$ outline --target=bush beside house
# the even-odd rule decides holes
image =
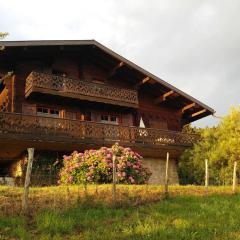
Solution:
[[[143,167],[142,161],[142,157],[137,153],[133,151],[129,148],[125,148],[116,144],[111,148],[103,147],[98,150],[87,150],[83,153],[74,152],[69,156],[64,156],[63,167],[60,171],[59,177],[60,177],[59,184],[68,184],[91,183],[108,183],[112,182],[113,160],[113,154],[117,155],[116,156],[116,165],[117,179],[118,183],[129,184],[142,184],[146,183],[149,179],[151,175],[149,169]]]

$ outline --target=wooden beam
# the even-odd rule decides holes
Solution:
[[[13,75],[13,71],[9,72],[0,78],[0,84],[6,79],[12,76]]]
[[[109,78],[113,76],[119,68],[120,68],[126,64],[123,62],[119,62],[121,63],[117,64],[117,67],[116,65],[110,73],[108,77]]]
[[[134,86],[135,89],[139,88],[140,86],[144,84],[150,80],[150,77],[146,77]]]
[[[165,93],[159,97],[155,99],[154,103],[157,104],[162,102],[166,100],[167,97],[174,94],[174,91],[172,90],[170,91],[169,91]]]
[[[194,117],[199,115],[207,111],[208,110],[204,109],[202,110],[201,110],[197,112],[192,114],[191,117]]]
[[[175,92],[172,90],[164,94],[164,98],[165,98],[173,94]]]
[[[183,113],[187,110],[191,108],[196,106],[196,104],[194,103],[190,103],[192,104],[187,105],[182,108],[182,113]]]
[[[16,96],[15,92],[16,80],[16,76],[15,74],[12,78],[11,87],[11,112],[15,112],[15,97],[16,99],[15,94]]]
[[[150,79],[150,77],[148,77],[144,78],[141,82],[141,84],[143,84],[149,81]]]
[[[119,68],[123,66],[124,64],[124,62],[120,62],[115,68]]]

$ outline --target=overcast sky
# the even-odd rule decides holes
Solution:
[[[230,105],[240,105],[240,0],[117,0],[89,0],[85,1],[77,0],[20,0],[0,0],[0,31],[5,31],[11,34],[6,40],[78,39],[94,39],[98,41],[137,64],[215,109],[218,115],[223,115],[227,113]],[[211,126],[219,122],[211,116],[196,122],[196,126]]]

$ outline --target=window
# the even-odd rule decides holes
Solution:
[[[37,107],[37,115],[42,116],[46,116],[59,118],[60,116],[60,111],[56,109],[43,107]]]
[[[37,114],[39,115],[43,115],[48,114],[48,108],[41,107],[37,107]]]
[[[59,117],[59,110],[54,109],[50,109],[50,115],[54,117]]]
[[[101,117],[101,121],[108,121],[108,117],[110,116],[107,115],[102,115]]]
[[[53,74],[59,76],[63,77],[67,77],[67,73],[66,72],[54,69],[52,71]]]
[[[117,117],[115,116],[110,116],[110,121],[113,122],[117,122]]]
[[[101,115],[101,122],[105,123],[114,124],[118,124],[118,117],[117,116],[107,115]]]

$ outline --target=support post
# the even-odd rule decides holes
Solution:
[[[237,171],[237,161],[234,161],[233,176],[233,182],[232,189],[233,193],[236,193],[237,177],[237,173],[236,175]]]
[[[168,198],[169,196],[169,192],[168,188],[169,180],[168,172],[169,168],[169,152],[167,152],[166,161],[166,167],[165,171],[166,169],[165,174],[165,198]]]
[[[117,155],[113,154],[113,163],[112,161],[113,165],[113,180],[112,191],[112,195],[114,203],[115,203],[116,197],[116,156]]]
[[[209,160],[205,159],[205,191],[206,195],[208,192],[209,178],[208,165],[208,161]]]
[[[28,162],[26,174],[24,188],[22,203],[22,209],[24,214],[26,214],[27,213],[29,208],[28,203],[28,198],[30,182],[31,175],[32,169],[33,160],[34,156],[34,148],[28,148]]]

